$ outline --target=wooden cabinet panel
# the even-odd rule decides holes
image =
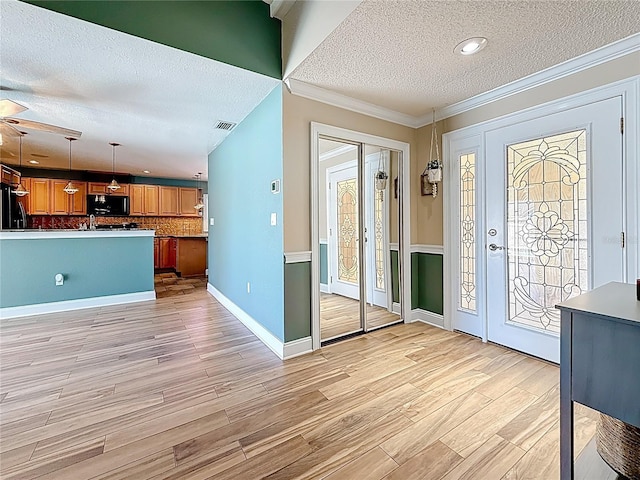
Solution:
[[[159,214],[163,216],[178,216],[178,204],[179,196],[178,198],[179,188],[177,187],[173,187],[159,186]]]
[[[158,238],[154,238],[154,269],[159,269],[160,267],[160,253],[159,240]]]
[[[104,195],[108,194],[118,196],[129,196],[129,184],[120,184],[121,188],[113,192],[107,189],[108,183],[98,182],[88,182],[87,192],[91,195]]]
[[[87,186],[86,182],[74,182],[74,184],[78,190],[74,195],[68,195],[68,199],[69,203],[68,210],[69,214],[74,215],[87,215]]]
[[[159,215],[159,187],[152,185],[144,185],[144,209],[145,215],[151,216],[155,216]]]
[[[30,181],[30,194],[28,195],[29,213],[32,215],[47,215],[51,212],[49,211],[50,199],[50,183],[48,179],[32,178]]]
[[[145,185],[130,185],[130,215],[135,216],[140,216],[145,215]]]
[[[49,180],[50,187],[49,215],[86,215],[87,211],[86,197],[87,193],[87,186],[86,182],[73,181],[73,185],[79,190],[74,194],[67,194],[64,189],[69,180],[53,180]]]
[[[179,188],[179,214],[185,216],[198,216],[199,212],[194,208],[198,200],[198,190],[194,188]]]
[[[20,204],[22,204],[26,214],[29,215],[30,213],[30,205],[31,187],[31,183],[29,178],[25,178],[21,178],[21,182],[25,189],[30,192],[30,193],[17,199]]]
[[[176,270],[182,277],[195,276],[204,276],[207,268],[206,262],[207,252],[207,242],[206,238],[178,238],[177,243]]]
[[[68,180],[50,180],[50,198],[49,213],[52,215],[67,215],[69,207],[69,195],[64,191],[64,187],[68,184]]]
[[[158,263],[160,269],[173,268],[175,269],[176,265],[176,238],[159,238],[158,241],[159,250],[158,255],[159,258]]]

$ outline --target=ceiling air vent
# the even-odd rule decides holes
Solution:
[[[232,122],[222,121],[218,121],[214,128],[229,131],[231,131],[237,124]]]

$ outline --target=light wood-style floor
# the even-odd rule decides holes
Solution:
[[[320,313],[321,339],[325,340],[356,331],[361,329],[359,305],[358,301],[341,295],[321,293],[320,298]],[[367,321],[370,328],[378,327],[396,322],[400,319],[399,315],[389,312],[387,309],[372,305],[367,304]]]
[[[326,347],[317,352],[282,362],[205,291],[150,302],[1,321],[0,423],[0,471],[2,479],[88,479],[207,478],[240,480],[313,478],[370,480],[383,479],[558,479],[558,368],[500,347],[422,324],[398,325]],[[596,423],[590,411],[578,408],[576,450],[580,451],[593,435]]]

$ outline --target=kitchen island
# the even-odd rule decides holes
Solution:
[[[0,231],[0,318],[6,318],[155,299],[154,284],[153,246],[154,230],[24,230],[20,231]],[[59,273],[62,277],[62,285],[56,285],[56,277]]]

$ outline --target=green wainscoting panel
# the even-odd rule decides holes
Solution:
[[[392,301],[395,303],[400,303],[400,286],[399,271],[399,267],[398,250],[391,250],[390,254],[391,260],[391,272],[392,294]]]
[[[320,243],[319,247],[320,263],[320,284],[328,284],[328,255],[327,251],[328,245],[325,243]]]
[[[284,265],[284,341],[288,342],[311,336],[311,262],[307,262],[289,263]]]
[[[124,1],[93,0],[87,1],[24,0],[28,3],[142,38],[278,79],[282,79],[281,40],[281,21],[271,17],[269,5],[261,0],[177,1],[132,0]]]
[[[438,254],[418,253],[411,253],[412,279],[412,309],[419,308],[434,313],[443,315],[443,256]]]

